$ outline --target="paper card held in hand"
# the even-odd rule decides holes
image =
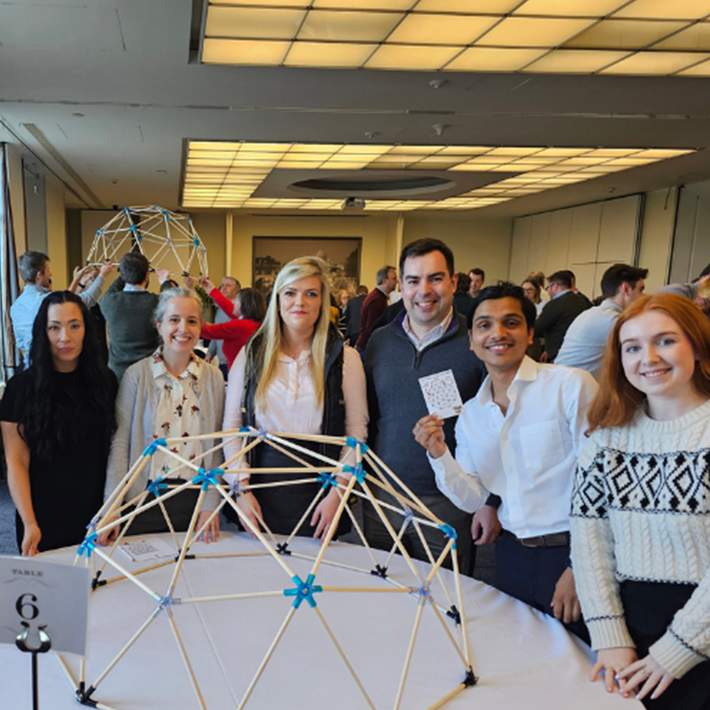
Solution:
[[[429,413],[444,419],[459,415],[463,408],[463,404],[454,376],[453,371],[450,369],[419,378],[419,382]]]

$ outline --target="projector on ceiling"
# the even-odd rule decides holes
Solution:
[[[358,197],[348,197],[342,202],[341,208],[344,210],[352,209],[353,210],[361,210],[365,208],[366,202],[364,198]]]

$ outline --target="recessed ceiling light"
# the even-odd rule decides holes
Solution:
[[[209,0],[203,31],[201,60],[205,63],[264,66],[282,66],[380,70],[569,73],[592,74],[613,66],[609,73],[690,76],[706,76],[702,53],[710,53],[710,27],[707,0],[453,0],[235,0]],[[678,68],[677,57],[669,56],[652,64],[626,55],[651,49],[662,54],[676,52],[699,52],[698,62]]]
[[[513,174],[481,188],[441,200],[369,200],[369,210],[452,209],[475,209],[527,194],[595,178],[604,175],[695,152],[686,148],[656,148],[640,147],[618,148],[515,146],[398,145],[378,144],[330,144],[189,141],[184,176],[182,207],[202,207],[320,209],[339,209],[340,200],[291,200],[284,198],[256,198],[252,196],[272,170],[348,170],[384,170],[474,172],[485,173],[492,177],[497,173]]]

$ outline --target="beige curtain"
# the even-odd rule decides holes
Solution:
[[[19,354],[16,349],[10,316],[10,306],[19,294],[19,284],[16,253],[9,191],[8,164],[6,145],[0,142],[0,307],[2,319],[0,323],[0,394],[4,389],[6,382],[15,372],[19,362]]]

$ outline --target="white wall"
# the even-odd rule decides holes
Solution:
[[[47,215],[47,253],[51,262],[53,277],[53,288],[58,289],[65,288],[71,283],[71,275],[69,271],[66,226],[65,199],[65,187],[54,175],[45,175],[45,191]]]
[[[646,194],[638,261],[639,266],[650,270],[646,282],[646,290],[650,292],[669,282],[668,281],[673,244],[673,234],[678,196],[678,187],[673,187]]]
[[[601,274],[614,262],[634,263],[638,241],[641,198],[637,195],[568,208],[514,219],[510,267],[510,279],[519,284],[530,271],[542,270],[546,275],[561,269],[571,269],[576,275],[578,288],[591,298],[599,295]]]
[[[22,163],[22,154],[18,147],[11,143],[7,143],[8,167],[8,177],[10,193],[10,201],[15,235],[16,249],[18,256],[27,250],[27,242],[24,209],[24,189]]]
[[[512,219],[452,218],[437,216],[424,216],[406,215],[404,219],[404,244],[420,238],[431,237],[441,239],[453,250],[456,271],[467,272],[474,267],[482,268],[486,274],[486,281],[491,284],[498,280],[508,278],[511,253]]]
[[[710,181],[692,184],[683,187],[680,193],[677,223],[675,235],[670,278],[674,282],[686,282],[695,278],[710,261]]]

